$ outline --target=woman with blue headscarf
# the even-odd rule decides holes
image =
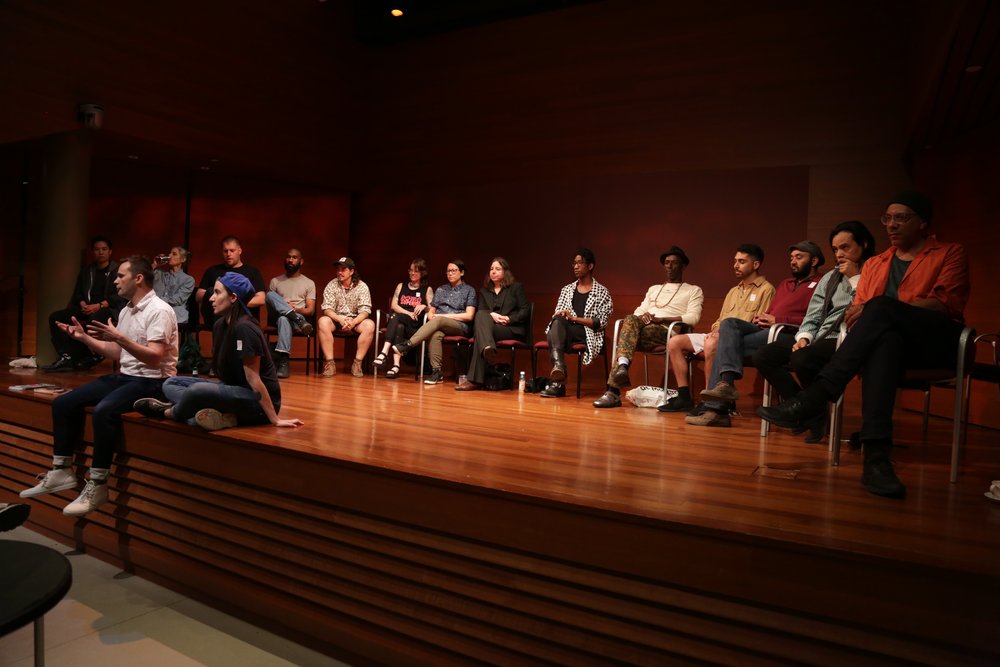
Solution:
[[[173,419],[212,430],[244,425],[271,424],[282,427],[297,427],[304,423],[297,419],[280,419],[277,414],[280,409],[281,393],[275,367],[264,335],[257,320],[250,315],[247,304],[255,293],[254,287],[246,277],[234,272],[227,272],[216,281],[210,300],[216,320],[213,329],[213,364],[220,382],[197,377],[175,377],[164,383],[163,392],[169,402],[141,398],[133,407],[147,417]]]

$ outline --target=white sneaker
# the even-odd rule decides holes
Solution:
[[[70,516],[81,516],[88,513],[107,502],[108,498],[108,494],[107,483],[97,484],[91,480],[88,480],[82,492],[78,498],[64,508],[63,513]]]
[[[52,469],[46,473],[39,474],[37,478],[41,482],[33,487],[20,492],[20,497],[24,498],[28,498],[74,488],[78,486],[78,480],[69,468]]]
[[[207,408],[197,412],[195,416],[196,423],[205,430],[214,431],[237,426],[237,418],[235,414],[229,413],[223,413],[215,409]]]

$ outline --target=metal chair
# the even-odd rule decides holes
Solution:
[[[782,332],[787,333],[793,333],[798,330],[798,326],[785,323],[774,323],[769,329],[768,333],[767,344],[773,343]],[[770,407],[772,400],[772,388],[769,382],[765,378],[762,393],[762,407]],[[769,422],[762,419],[761,424],[760,436],[765,438],[768,433],[769,427]],[[784,331],[791,328],[793,331]]]
[[[923,427],[926,433],[929,408],[929,396],[931,386],[952,386],[955,390],[953,420],[950,482],[954,484],[957,480],[962,437],[963,411],[968,385],[968,378],[974,357],[976,334],[973,328],[965,326],[959,336],[956,352],[956,360],[954,369],[915,369],[907,370],[899,388],[918,388],[925,392]],[[830,444],[833,466],[839,466],[841,423],[843,411],[843,394],[831,405],[830,424]],[[847,332],[843,325],[838,340],[838,348]]]
[[[668,387],[669,369],[670,359],[667,351],[670,339],[676,335],[690,333],[694,328],[680,321],[676,321],[666,325],[655,325],[665,327],[667,331],[667,338],[665,344],[656,346],[647,350],[642,350],[637,347],[636,352],[643,352],[644,372],[644,383],[648,385],[648,355],[663,355],[665,366],[664,370],[663,387],[665,394]],[[613,363],[616,363],[618,358],[617,349],[619,337],[619,332],[623,319],[616,319],[613,332],[614,344],[612,355]],[[692,363],[689,359],[688,368],[690,378]]]

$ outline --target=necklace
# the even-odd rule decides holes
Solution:
[[[670,296],[667,302],[661,305],[659,302],[660,295],[661,295],[664,288],[671,283],[663,283],[654,299],[654,303],[655,307],[660,308],[665,308],[670,305],[670,304],[679,291],[682,284],[678,284],[677,288]]]

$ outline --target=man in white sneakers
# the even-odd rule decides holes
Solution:
[[[52,470],[39,476],[39,484],[19,494],[24,498],[76,488],[79,482],[71,470],[74,451],[82,440],[86,408],[94,407],[92,419],[94,448],[89,478],[79,498],[64,508],[64,514],[72,516],[84,515],[106,502],[108,497],[107,482],[113,455],[121,434],[121,415],[132,410],[133,403],[140,398],[160,396],[162,381],[175,375],[178,350],[178,334],[174,309],[153,292],[153,268],[148,258],[133,255],[119,265],[114,283],[119,295],[129,303],[121,310],[117,327],[110,322],[91,321],[85,328],[74,318],[68,323],[58,323],[61,330],[74,340],[84,344],[93,352],[118,361],[120,372],[107,375],[56,398],[52,404],[54,453]]]

